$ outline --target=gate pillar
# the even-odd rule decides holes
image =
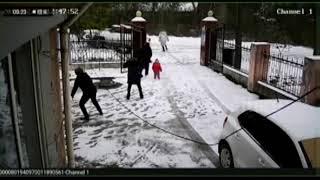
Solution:
[[[213,12],[211,11],[208,12],[208,17],[204,18],[201,22],[200,24],[201,26],[201,43],[200,60],[200,64],[206,66],[208,66],[210,58],[211,57],[215,57],[216,45],[217,40],[215,32],[213,31],[218,25],[218,21],[217,19],[213,17]]]
[[[320,56],[308,56],[310,57],[305,57],[303,73],[302,84],[301,95],[303,95],[308,92],[317,87],[319,88],[317,89],[308,95],[303,99],[303,103],[304,102],[311,105],[320,107]]]
[[[134,17],[131,21],[132,25],[133,23],[132,36],[132,47],[133,51],[138,50],[136,49],[142,48],[144,44],[146,41],[146,25],[147,21],[142,17],[142,15],[141,11],[137,11],[136,13],[136,17]]]

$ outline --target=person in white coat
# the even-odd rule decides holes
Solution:
[[[168,43],[169,39],[167,35],[166,31],[161,31],[159,34],[159,41],[161,44],[162,48],[164,52],[168,50],[166,43],[167,41]]]

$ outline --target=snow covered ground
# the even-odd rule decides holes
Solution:
[[[123,85],[113,89],[99,89],[97,96],[99,102],[104,112],[103,116],[99,115],[90,101],[85,105],[92,116],[88,123],[81,120],[82,114],[78,105],[81,95],[80,89],[74,98],[72,106],[74,133],[74,147],[78,167],[102,167],[111,166],[141,168],[159,167],[164,168],[183,168],[215,167],[219,165],[212,159],[217,157],[217,146],[211,146],[211,153],[201,145],[172,135],[145,123],[146,121],[158,127],[182,137],[213,144],[217,142],[225,116],[244,102],[259,99],[256,95],[250,93],[239,85],[234,84],[221,75],[206,67],[200,66],[199,60],[200,52],[200,38],[178,37],[169,36],[168,52],[163,52],[156,36],[148,36],[151,40],[151,47],[153,51],[152,61],[158,58],[162,64],[161,80],[154,80],[151,69],[149,75],[142,78],[142,86],[145,99],[139,99],[137,87],[133,86],[130,101],[125,99],[127,86],[126,81],[126,74],[121,74],[119,69],[97,69],[85,70],[93,77],[115,77],[115,81]],[[196,138],[191,132],[196,132],[201,138]],[[303,56],[297,52],[292,52],[293,55]],[[310,51],[302,48],[301,53]],[[71,78],[76,77],[71,71]]]
[[[119,69],[99,69],[86,70],[93,77],[109,76],[116,77],[115,81],[124,84],[117,88],[108,90],[99,89],[97,94],[98,100],[104,112],[104,116],[100,116],[90,101],[85,105],[93,118],[87,123],[81,120],[82,114],[78,105],[82,92],[78,91],[73,101],[72,109],[74,132],[74,144],[77,166],[82,167],[101,167],[112,166],[142,168],[158,167],[167,168],[187,168],[216,167],[217,163],[211,159],[217,158],[217,146],[211,146],[213,153],[208,155],[208,151],[204,150],[203,146],[169,134],[149,125],[131,113],[131,111],[148,122],[170,132],[191,139],[195,139],[189,131],[196,131],[206,143],[213,144],[217,142],[226,114],[238,106],[241,102],[258,99],[258,97],[248,92],[240,86],[229,81],[222,75],[200,65],[199,61],[200,51],[200,38],[183,38],[171,37],[168,46],[169,52],[162,52],[156,36],[150,36],[153,53],[152,62],[157,57],[162,64],[161,80],[154,80],[152,70],[148,76],[142,78],[142,86],[145,98],[140,101],[137,88],[133,86],[130,101],[126,100],[126,74],[121,74]],[[185,124],[189,124],[192,128],[186,128]],[[72,71],[71,79],[75,76]],[[129,111],[125,108],[122,104],[131,110]]]

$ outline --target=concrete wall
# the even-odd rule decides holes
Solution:
[[[246,88],[247,87],[248,75],[245,74],[229,66],[225,65],[223,65],[223,74],[230,80],[236,83],[241,85]]]
[[[279,89],[266,84],[261,82],[258,82],[257,88],[255,92],[252,92],[260,96],[262,98],[270,98],[275,99],[273,98],[286,99],[295,99],[297,98]],[[245,88],[247,88],[248,80],[248,75],[237,70],[229,66],[225,65],[223,65],[223,75],[235,83],[238,84],[242,85]]]
[[[259,94],[261,98],[276,99],[276,98],[283,99],[289,99],[293,100],[297,99],[296,97],[285,92],[277,88],[268,86],[268,85],[258,83],[257,92],[255,92]]]

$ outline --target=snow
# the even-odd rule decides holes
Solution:
[[[299,99],[295,96],[293,96],[293,95],[286,92],[277,88],[275,88],[275,87],[260,81],[258,81],[258,85],[259,84],[273,90],[274,91],[279,93],[285,96],[294,100]]]
[[[78,106],[81,95],[80,89],[75,96],[72,105],[72,109],[75,145],[75,153],[78,167],[87,167],[93,164],[94,167],[103,167],[114,164],[121,167],[148,168],[183,168],[197,168],[202,167],[211,168],[216,166],[195,143],[173,136],[147,124],[134,115],[130,111],[152,124],[178,135],[188,138],[193,139],[189,129],[185,129],[181,121],[188,122],[207,143],[212,144],[217,143],[221,132],[224,119],[229,113],[238,109],[241,104],[259,99],[257,95],[251,93],[239,85],[234,84],[221,74],[217,73],[206,67],[200,65],[200,38],[180,37],[169,36],[168,52],[163,52],[157,36],[147,36],[152,39],[150,44],[153,51],[152,61],[158,58],[164,71],[160,74],[161,80],[154,80],[152,70],[149,71],[149,75],[142,78],[142,87],[145,99],[139,99],[136,86],[132,87],[130,100],[125,99],[127,88],[126,73],[121,74],[119,69],[99,69],[85,70],[93,77],[115,77],[116,82],[123,83],[120,87],[108,90],[98,89],[97,98],[104,112],[104,116],[99,116],[91,101],[86,104],[87,109],[92,118],[87,124],[81,120],[82,114]],[[210,147],[218,155],[217,145]],[[71,77],[75,77],[74,73],[70,71]],[[126,106],[124,107],[116,100],[117,99]],[[129,112],[125,107],[130,108]]]
[[[191,2],[183,2],[182,4],[181,2],[178,10],[181,11],[193,11],[194,9],[194,8]],[[198,3],[196,2],[192,2],[195,3],[196,8],[198,5]]]
[[[320,60],[320,56],[308,56],[305,58],[312,60],[319,61]]]
[[[146,22],[146,20],[142,17],[136,17],[132,19],[131,22]]]
[[[287,45],[276,43],[270,43],[270,53],[273,57],[269,61],[269,69],[266,82],[272,83],[279,88],[284,89],[292,94],[299,95],[300,89],[300,84],[302,83],[302,79],[303,69],[301,65],[303,65],[305,57],[312,55],[313,51],[311,48],[304,47],[298,46]],[[245,73],[249,72],[250,55],[250,51],[242,50],[241,65],[241,71]],[[266,42],[242,42],[242,47],[249,48],[252,43],[259,44],[266,44]],[[225,45],[229,47],[234,48],[235,40],[226,40]],[[280,63],[277,58],[286,59],[284,60],[288,61],[293,63]]]
[[[252,44],[257,45],[269,45],[269,43],[265,42],[252,42]]]
[[[100,34],[100,35],[105,37],[107,41],[107,39],[117,40],[120,40],[120,33],[116,32],[105,31],[101,31]]]
[[[202,20],[203,21],[212,21],[217,22],[218,20],[216,18],[212,17],[207,17]]]
[[[119,24],[125,28],[130,29],[132,29],[132,27],[124,24]]]
[[[269,116],[268,119],[272,121],[286,132],[286,133],[297,141],[314,138],[316,137],[320,137],[320,123],[319,119],[320,113],[320,108],[302,103],[303,102],[296,102],[281,111]],[[268,115],[273,112],[287,105],[293,101],[287,100],[279,100],[279,102],[276,100],[260,100],[258,101],[253,101],[243,104],[239,111],[242,112],[249,109],[259,113],[264,116]]]
[[[245,77],[248,77],[248,75],[242,72],[230,67],[226,65],[223,65],[224,67],[232,71]]]

